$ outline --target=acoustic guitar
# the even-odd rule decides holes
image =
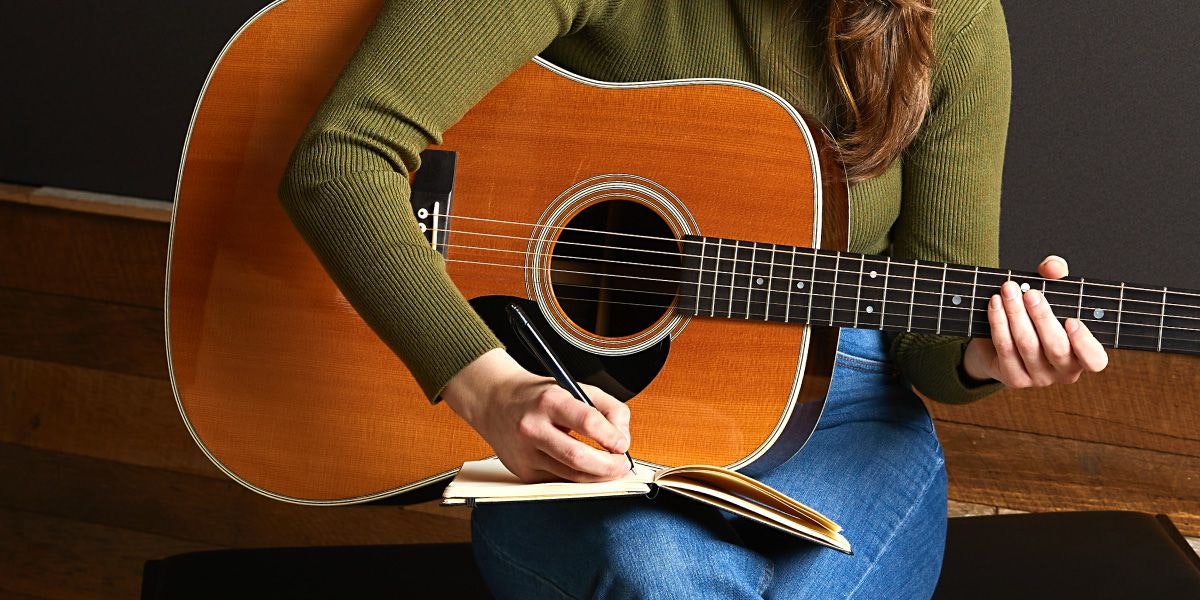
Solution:
[[[536,369],[507,328],[503,306],[516,299],[547,334],[574,374],[632,404],[635,457],[656,466],[701,462],[757,472],[778,464],[798,451],[817,423],[829,385],[839,326],[985,337],[987,299],[1007,279],[1043,291],[1059,317],[1079,317],[1109,347],[1200,354],[1200,293],[1089,279],[1046,280],[1032,273],[847,253],[847,190],[829,134],[766,89],[734,80],[691,80],[625,84],[593,82],[536,59],[499,85],[424,155],[423,166],[413,177],[412,210],[432,249],[443,255],[450,277],[516,356]],[[219,468],[247,488],[277,499],[306,504],[346,504],[401,494],[447,478],[464,462],[492,454],[486,443],[445,405],[431,406],[408,371],[348,304],[284,214],[275,192],[294,145],[378,10],[378,1],[291,1],[273,3],[248,22],[227,45],[211,71],[194,114],[181,165],[172,224],[166,295],[167,344],[171,379],[181,413],[194,439]]]

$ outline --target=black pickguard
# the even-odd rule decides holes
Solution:
[[[664,366],[669,351],[670,339],[665,338],[650,348],[633,354],[618,356],[599,355],[581,349],[559,337],[545,320],[535,301],[505,296],[484,296],[471,299],[470,303],[505,345],[509,353],[524,367],[534,373],[550,376],[511,328],[505,308],[507,304],[515,302],[522,308],[576,380],[600,388],[625,403],[647,387]]]

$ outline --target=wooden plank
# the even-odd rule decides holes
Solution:
[[[1076,440],[1173,453],[1190,457],[1200,457],[1200,411],[1194,394],[1200,387],[1200,357],[1110,349],[1111,363],[1104,372],[1083,377],[1077,384],[1025,390],[1007,390],[975,403],[962,406],[926,403],[937,421],[976,425]]]
[[[223,547],[389,544],[428,542],[461,542],[469,540],[469,523],[460,511],[450,511],[438,516],[425,505],[416,510],[384,504],[331,507],[300,506],[262,497],[227,479],[209,478],[0,443],[0,480],[21,481],[21,485],[0,486],[0,506],[15,510],[27,510],[112,527]]]
[[[167,379],[163,316],[161,310],[0,288],[0,354],[157,378]]]
[[[33,187],[0,183],[0,201],[9,203],[30,205],[61,210],[165,223],[170,223],[172,207],[170,202],[133,197],[51,187]]]
[[[953,500],[1034,512],[1069,510],[1129,510],[1168,514],[1185,535],[1200,536],[1200,458],[1026,433],[1002,431],[974,425],[938,423],[938,431],[945,450],[950,483],[949,495]]]
[[[993,515],[997,514],[997,507],[987,505],[949,500],[947,510],[948,518]]]
[[[198,448],[187,431],[177,408],[169,383],[163,380],[0,355],[0,441],[151,467],[221,478],[226,478]]]
[[[111,527],[81,522],[18,510],[0,509],[0,588],[8,592],[50,598],[137,598],[140,593],[142,569],[145,561],[185,552],[213,549],[211,546]]]
[[[161,309],[163,305],[164,279],[169,229],[166,224],[54,210],[32,206],[0,202],[0,287],[128,304]]]

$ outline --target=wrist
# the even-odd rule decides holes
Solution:
[[[979,384],[988,383],[996,380],[988,368],[988,362],[982,351],[982,344],[987,342],[977,338],[971,338],[964,346],[962,361],[960,367],[960,371],[967,381]]]
[[[524,372],[524,368],[518,363],[502,348],[496,348],[482,354],[452,377],[443,389],[442,400],[463,419],[474,426],[482,408],[491,400],[497,387],[501,382],[511,380],[513,376]]]

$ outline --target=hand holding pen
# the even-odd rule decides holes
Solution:
[[[578,384],[532,323],[516,303],[507,306],[510,323],[531,352],[554,378],[558,385],[570,392],[572,396],[592,407],[597,407]],[[629,468],[633,471],[635,464],[627,449],[625,455],[629,462]]]
[[[567,480],[578,482],[608,481],[629,473],[629,461],[624,454],[629,448],[629,408],[601,389],[584,384],[579,386],[597,408],[592,408],[571,395],[566,389],[523,367],[505,349],[497,348],[484,353],[459,371],[442,389],[441,399],[483,437],[508,469],[526,483]],[[578,438],[594,441],[600,448],[595,447]]]

